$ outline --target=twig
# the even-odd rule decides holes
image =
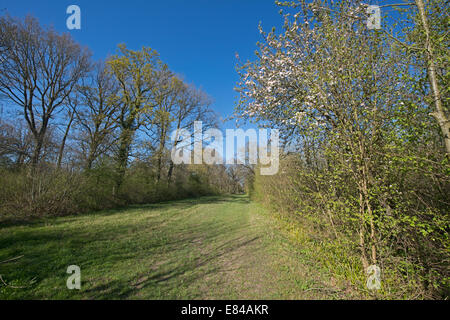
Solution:
[[[23,255],[16,257],[2,261],[0,261],[0,264],[9,262],[17,260],[23,257]]]
[[[342,290],[333,289],[329,288],[321,287],[312,287],[314,288],[309,288],[305,290],[302,290],[305,292],[315,290],[330,291],[334,292],[338,293],[336,292],[341,292]]]
[[[412,2],[410,3],[405,3],[391,4],[381,5],[379,6],[380,8],[387,7],[405,6],[411,6],[416,4]]]
[[[7,283],[5,281],[0,274],[0,280],[5,286],[16,289],[21,289],[26,288],[30,286],[34,283],[36,278],[31,279],[30,283],[26,286],[14,286]]]

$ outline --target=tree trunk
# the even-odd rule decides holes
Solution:
[[[158,154],[157,165],[157,181],[158,183],[161,179],[162,163],[163,154],[165,146],[165,142],[166,136],[165,128],[164,125],[161,129],[160,137],[160,141]]]
[[[41,152],[43,145],[44,136],[43,134],[39,134],[35,136],[34,137],[36,143],[31,160],[31,164],[33,169],[35,169],[37,166],[38,165]]]
[[[174,165],[174,164],[171,158],[170,159],[170,163],[168,172],[167,177],[167,181],[168,185],[170,185],[173,173]],[[175,150],[178,144],[178,133],[181,126],[181,121],[180,116],[178,119],[176,132],[177,132],[174,143],[173,147]]]
[[[172,160],[170,160],[170,163],[167,176],[168,185],[170,185],[173,172],[174,166],[174,164]]]
[[[57,168],[60,169],[64,151],[66,140],[72,123],[74,118],[74,113],[71,113],[69,122],[66,128],[61,145],[59,151],[57,164]]]
[[[121,134],[117,160],[117,176],[116,185],[117,189],[116,192],[118,192],[123,182],[125,174],[128,161],[129,150],[131,143],[131,137],[132,133],[130,129],[124,129]]]
[[[359,239],[359,243],[361,254],[361,259],[364,270],[366,271],[369,265],[366,253],[365,242],[365,221],[364,216],[365,206],[363,198],[363,193],[360,189],[359,194],[360,216],[360,222]]]
[[[88,170],[92,169],[92,165],[94,161],[94,154],[92,150],[90,150],[89,153],[88,157],[86,161],[86,166],[84,167]]]
[[[434,50],[431,41],[431,37],[430,30],[423,0],[415,0],[417,6],[424,31],[425,32],[426,40],[425,44],[428,74],[429,79],[433,95],[436,111],[430,114],[435,118],[439,125],[443,134],[445,147],[447,155],[450,156],[450,121],[447,117],[442,105],[442,100],[439,87],[436,70],[436,66],[434,54]]]

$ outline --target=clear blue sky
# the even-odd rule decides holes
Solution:
[[[146,0],[109,1],[89,0],[66,1],[58,0],[1,0],[0,9],[5,8],[10,15],[20,17],[31,14],[37,17],[42,24],[54,26],[57,31],[70,32],[77,41],[91,49],[95,59],[105,58],[109,54],[114,54],[118,43],[126,43],[129,48],[139,49],[143,46],[148,46],[158,51],[163,61],[167,63],[173,71],[183,76],[186,81],[204,89],[214,100],[213,108],[223,117],[231,115],[238,96],[233,89],[239,79],[235,69],[237,61],[235,55],[236,51],[242,60],[252,59],[257,41],[261,40],[258,30],[260,20],[265,30],[270,30],[273,25],[280,29],[283,21],[278,9],[273,0],[169,0],[164,1]],[[81,8],[81,30],[68,30],[66,26],[66,8],[73,3]],[[225,127],[232,127],[234,123],[230,123]]]
[[[242,61],[253,59],[257,41],[261,40],[257,25],[262,22],[263,28],[268,32],[274,25],[280,32],[283,20],[279,13],[280,8],[275,5],[275,0],[133,0],[121,1],[87,0],[1,0],[0,6],[1,14],[7,12],[13,16],[23,17],[28,14],[36,16],[42,24],[54,26],[57,31],[70,32],[77,41],[91,49],[95,59],[102,59],[115,52],[118,43],[126,43],[130,49],[139,49],[143,46],[148,46],[158,51],[163,61],[168,64],[173,71],[183,76],[186,81],[200,87],[214,99],[213,108],[224,118],[232,114],[238,95],[233,89],[238,81],[238,76],[235,69],[237,60],[234,54],[238,53]],[[66,8],[73,3],[81,7],[81,30],[68,30],[66,26]],[[383,4],[403,1],[393,0],[381,1],[375,0],[367,0],[372,4]],[[231,128],[235,126],[233,121],[224,126]],[[383,12],[393,12],[385,8]]]

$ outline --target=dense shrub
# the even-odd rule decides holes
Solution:
[[[385,169],[393,181],[387,180],[389,184],[379,188],[379,193],[373,195],[372,202],[376,219],[378,264],[382,270],[382,289],[376,293],[369,293],[388,298],[438,298],[449,297],[449,275],[448,271],[449,255],[448,229],[449,225],[448,206],[449,178],[441,173],[449,168],[445,159],[442,164],[427,165],[423,163],[404,161],[402,170]],[[252,188],[252,198],[263,203],[277,213],[280,219],[289,221],[289,230],[304,247],[309,245],[316,254],[315,258],[326,266],[335,276],[343,281],[349,281],[363,292],[367,292],[365,271],[360,264],[358,221],[359,206],[356,188],[349,177],[337,172],[309,168],[298,155],[291,154],[282,161],[279,174],[272,176],[256,175]],[[427,168],[428,174],[412,168]]]
[[[23,220],[28,220],[39,217],[66,215],[117,207],[132,204],[143,204],[223,193],[223,191],[212,185],[213,181],[208,182],[206,178],[197,172],[188,170],[177,170],[172,183],[164,181],[156,182],[151,166],[132,167],[128,170],[120,190],[117,190],[114,166],[104,164],[95,168],[84,171],[73,171],[50,169],[37,169],[32,172],[30,168],[18,169],[4,168],[0,170],[0,221],[10,220],[14,221]]]

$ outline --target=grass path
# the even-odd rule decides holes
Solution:
[[[307,259],[300,248],[296,247],[283,237],[267,212],[244,196],[209,197],[142,206],[77,216],[56,218],[22,226],[12,226],[0,227],[0,261],[23,254],[22,259],[0,265],[0,273],[10,285],[23,286],[35,277],[35,283],[26,288],[14,289],[0,285],[0,299],[215,299],[325,299],[342,298],[333,287],[328,287],[329,280],[326,272]],[[69,265],[78,265],[81,269],[81,290],[67,290],[66,285],[66,270]]]

